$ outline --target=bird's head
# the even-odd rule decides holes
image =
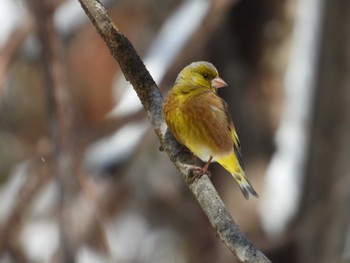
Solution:
[[[225,87],[227,86],[226,82],[219,77],[218,72],[214,65],[208,62],[202,61],[194,62],[184,68],[179,74],[176,80],[176,84],[189,91],[196,89],[204,88],[209,89],[215,92],[217,88]]]

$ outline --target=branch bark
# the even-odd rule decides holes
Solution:
[[[208,177],[205,175],[190,184],[191,172],[191,168],[198,165],[196,159],[177,142],[172,135],[168,132],[162,116],[162,104],[163,98],[157,86],[130,42],[124,35],[120,33],[109,17],[104,7],[96,0],[79,0],[82,7],[105,42],[113,56],[119,64],[122,71],[126,79],[131,83],[143,105],[159,139],[161,144],[161,148],[167,152],[170,158],[183,177],[216,231],[221,240],[225,243],[232,253],[242,262],[270,262],[265,255],[256,248],[239,230]]]

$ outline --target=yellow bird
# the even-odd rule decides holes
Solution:
[[[163,114],[166,122],[170,130],[179,143],[183,144],[195,155],[207,164],[198,172],[201,175],[207,172],[209,165],[212,161],[216,161],[228,171],[236,180],[245,198],[248,199],[250,194],[258,198],[258,195],[246,177],[242,160],[240,143],[238,138],[225,101],[217,95],[217,89],[228,86],[219,76],[216,68],[209,62],[200,61],[192,63],[184,68],[179,74],[177,78],[174,86],[169,92],[163,103]]]

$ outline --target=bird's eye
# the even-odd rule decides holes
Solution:
[[[206,80],[209,80],[209,75],[206,73],[204,73],[203,76]]]

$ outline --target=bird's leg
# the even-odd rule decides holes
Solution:
[[[199,168],[194,168],[192,172],[192,176],[190,182],[192,183],[196,178],[200,178],[203,174],[207,174],[210,178],[211,174],[209,170],[208,172],[208,168],[213,158],[211,155],[208,161],[202,168],[198,169]]]
[[[202,175],[206,173],[208,173],[209,177],[210,177],[211,174],[210,173],[208,170],[208,168],[211,162],[213,157],[211,155],[208,161],[199,171],[200,175]]]

